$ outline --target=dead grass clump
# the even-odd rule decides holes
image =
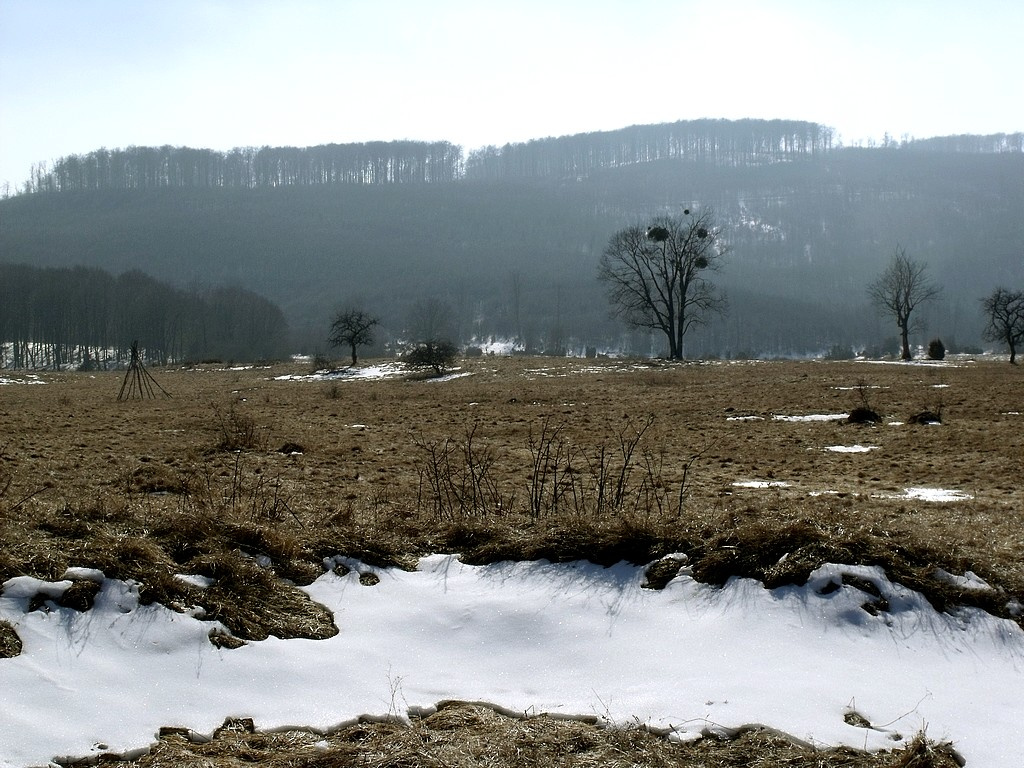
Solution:
[[[653,562],[646,568],[644,581],[641,585],[645,589],[659,590],[664,589],[679,573],[685,565],[686,560],[672,555]]]
[[[177,729],[167,729],[149,754],[125,765],[140,768],[226,768],[244,763],[276,768],[344,768],[354,766],[405,768],[440,765],[462,768],[485,766],[492,768],[624,768],[631,765],[655,768],[733,768],[737,766],[769,766],[784,768],[957,768],[961,765],[952,749],[919,736],[906,749],[889,752],[868,753],[848,748],[818,749],[805,747],[763,729],[747,729],[729,740],[709,737],[691,743],[673,742],[642,727],[604,728],[592,719],[570,720],[543,715],[517,717],[501,714],[488,707],[447,701],[434,713],[405,724],[392,721],[356,723],[325,736],[300,730],[271,733],[255,733],[250,720],[228,720],[211,741],[190,738],[191,734]]]
[[[925,735],[919,733],[906,748],[894,754],[890,764],[891,768],[962,768],[966,763],[950,743],[937,743],[927,739]]]
[[[997,616],[1020,619],[1009,615],[1007,589],[972,589],[960,586],[940,576],[939,569],[962,573],[972,568],[971,564],[939,550],[912,534],[904,533],[897,542],[886,532],[860,528],[845,528],[832,526],[828,518],[785,520],[754,518],[748,508],[746,518],[733,518],[726,530],[705,529],[703,541],[688,552],[695,580],[711,584],[723,584],[734,575],[759,580],[768,588],[805,584],[812,572],[826,563],[880,566],[890,580],[922,594],[937,611],[947,612],[963,606],[977,607]],[[1011,590],[1019,585],[1007,584]]]
[[[105,532],[81,543],[73,549],[73,557],[81,565],[98,569],[108,578],[146,580],[146,577],[155,572],[167,572],[173,564],[158,543],[144,536],[114,534],[110,532]]]
[[[158,464],[147,460],[126,475],[125,486],[128,492],[151,494],[163,493],[178,494],[186,493],[188,489],[186,478],[165,465]]]
[[[265,451],[268,439],[267,430],[261,427],[253,417],[240,411],[233,402],[226,413],[219,409],[215,410],[214,421],[217,433],[217,441],[215,445],[215,450],[223,452],[231,452],[253,450]]]
[[[244,640],[258,640],[273,635],[280,637],[326,638],[337,634],[332,615],[293,585],[309,583],[324,571],[321,564],[288,529],[232,518],[192,507],[180,512],[155,513],[148,527],[118,504],[107,503],[78,508],[67,506],[43,516],[37,523],[44,536],[22,537],[15,546],[4,550],[0,563],[0,577],[27,573],[51,580],[61,578],[69,565],[97,568],[108,577],[139,582],[139,599],[144,605],[156,602],[177,610],[201,607],[209,619],[219,620],[235,635]],[[65,595],[79,610],[88,609],[91,598],[83,593],[87,582],[76,582]],[[203,590],[175,576],[194,573],[215,579],[214,585]]]
[[[35,518],[27,521],[42,531],[55,537],[75,541],[83,540],[102,535],[113,526],[123,530],[132,526],[134,514],[127,503],[114,499],[102,494],[98,494],[92,499],[84,502],[74,503],[67,502],[51,509],[44,508]]]
[[[0,621],[0,658],[12,658],[17,656],[21,653],[22,645],[21,640],[13,626],[9,623],[5,621]]]
[[[54,601],[59,605],[80,612],[84,612],[92,608],[96,597],[101,587],[100,583],[86,579],[77,579]]]
[[[472,564],[482,564],[506,560],[526,561],[544,559],[554,562],[585,560],[601,565],[608,566],[624,561],[636,564],[646,564],[668,552],[677,551],[683,546],[668,521],[631,515],[596,517],[572,516],[548,522],[523,519],[519,524],[509,524],[479,529],[477,539],[471,542],[461,537],[455,541],[446,543],[452,545],[445,551],[460,552],[463,561]],[[464,534],[465,527],[457,529]]]
[[[694,560],[694,578],[702,582],[721,585],[734,576],[764,580],[767,587],[777,586],[781,583],[805,583],[810,570],[803,572],[806,564],[802,563],[795,572],[792,568],[778,569],[780,562],[788,561],[790,554],[823,540],[822,532],[807,521],[797,520],[767,523],[757,519],[748,519],[730,529],[715,532],[692,553]]]
[[[205,576],[214,581],[210,586],[202,590],[199,603],[206,611],[206,618],[220,621],[235,635],[243,639],[262,640],[271,635],[283,638],[323,639],[336,635],[338,631],[330,611],[312,600],[302,591],[278,578],[271,569],[237,551],[196,558],[185,565],[190,573]]]
[[[224,546],[223,526],[225,521],[204,508],[189,507],[181,510],[174,510],[155,516],[149,531],[149,537],[160,544],[169,557],[176,563],[182,564],[198,556],[218,551]]]
[[[368,565],[381,568],[392,567],[414,569],[420,556],[436,552],[452,552],[444,546],[443,527],[438,527],[433,521],[412,517],[408,518],[396,515],[393,519],[374,519],[366,521],[344,517],[337,521],[310,526],[305,538],[308,550],[312,555],[311,562],[322,563],[324,559],[342,554],[359,560]]]
[[[308,585],[324,572],[322,566],[314,562],[314,556],[307,550],[299,537],[286,530],[283,526],[273,526],[245,521],[241,523],[229,523],[223,527],[222,536],[225,543],[232,548],[237,548],[249,555],[263,557],[269,559],[277,575],[299,585]]]

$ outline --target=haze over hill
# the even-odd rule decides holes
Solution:
[[[596,348],[659,354],[661,340],[629,332],[608,318],[609,305],[596,278],[597,261],[614,230],[684,208],[712,208],[730,252],[716,281],[729,292],[730,313],[686,337],[687,356],[796,355],[820,353],[836,346],[887,348],[896,331],[869,306],[865,289],[898,246],[925,263],[944,296],[924,312],[918,344],[940,335],[949,347],[979,344],[982,321],[978,300],[998,286],[1024,287],[1024,134],[947,137],[861,148],[835,146],[831,129],[805,121],[701,120],[642,126],[486,148],[468,154],[449,142],[377,142],[301,148],[238,149],[229,153],[170,147],[105,150],[59,159],[50,169],[37,168],[25,193],[0,201],[0,263],[40,266],[90,266],[118,273],[135,269],[182,287],[231,285],[261,294],[280,306],[290,325],[294,350],[324,351],[330,316],[341,306],[359,304],[382,317],[381,340],[416,337],[424,324],[442,318],[453,338],[465,344],[515,336],[535,351]]]

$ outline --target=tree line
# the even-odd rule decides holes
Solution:
[[[950,153],[989,154],[1009,152],[1024,152],[1024,131],[1009,134],[1002,133],[983,135],[977,135],[965,134],[914,140],[906,145],[911,149]]]
[[[130,147],[123,149],[99,149],[84,155],[71,155],[57,159],[49,170],[43,163],[34,166],[26,191],[38,193],[48,192],[155,189],[160,188],[213,188],[222,187],[248,189],[267,187],[354,184],[422,183],[452,181],[461,175],[462,149],[447,142],[394,141],[351,144],[333,144],[302,148],[288,147],[236,148],[228,152],[184,147]]]
[[[235,287],[180,290],[135,270],[116,277],[100,269],[87,267],[49,268],[0,264],[0,367],[20,368],[109,367],[129,361],[132,342],[137,342],[146,359],[157,364],[208,359],[245,360],[279,357],[286,349],[288,326],[280,309],[272,302],[248,290]]]
[[[834,129],[810,121],[700,119],[645,125],[480,148],[464,156],[462,147],[448,142],[382,141],[303,147],[248,147],[222,151],[171,146],[106,149],[59,158],[49,168],[44,162],[34,165],[22,193],[171,188],[253,188],[350,184],[367,185],[452,182],[461,180],[578,179],[603,170],[667,160],[680,160],[720,167],[743,167],[825,156],[836,148]],[[952,136],[898,142],[886,140],[885,147],[900,146],[921,151],[980,154],[1024,151],[1024,133]]]
[[[35,164],[23,191],[29,193],[170,188],[252,188],[348,184],[447,183],[463,179],[578,178],[599,170],[669,159],[693,160],[727,167],[785,160],[825,153],[832,149],[834,130],[812,122],[773,120],[693,120],[544,139],[475,150],[465,159],[462,147],[446,142],[394,141],[323,145],[303,148],[289,147],[236,148],[227,152],[172,146],[107,149],[61,157],[51,165]]]
[[[686,160],[722,167],[738,167],[818,156],[833,150],[834,130],[813,122],[777,120],[721,120],[703,119],[652,125],[639,125],[616,130],[537,140],[501,147],[487,147],[470,153],[466,163],[466,177],[472,179],[543,178],[553,177],[570,179],[588,176],[596,171],[663,160]]]

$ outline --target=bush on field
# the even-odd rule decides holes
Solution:
[[[435,375],[440,376],[453,366],[456,360],[458,350],[454,344],[448,341],[428,340],[417,344],[404,355],[403,360],[406,366],[415,369],[432,369]]]

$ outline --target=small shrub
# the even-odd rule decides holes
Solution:
[[[453,366],[457,356],[457,349],[454,344],[448,341],[441,341],[429,340],[419,343],[405,354],[403,361],[406,366],[415,369],[431,368],[436,376],[444,375],[445,371]]]
[[[945,356],[946,352],[945,346],[940,338],[936,338],[929,341],[927,353],[929,359],[934,360],[943,360]]]
[[[908,423],[919,425],[927,425],[931,424],[942,423],[941,409],[935,411],[927,410],[914,414],[908,418]]]
[[[857,384],[856,388],[859,396],[860,404],[851,410],[847,420],[848,423],[865,424],[872,424],[880,422],[881,418],[871,403],[869,396],[870,387],[865,381],[861,380]]]
[[[851,410],[847,420],[848,423],[864,424],[873,424],[881,421],[879,414],[875,411],[868,407],[860,406]]]

